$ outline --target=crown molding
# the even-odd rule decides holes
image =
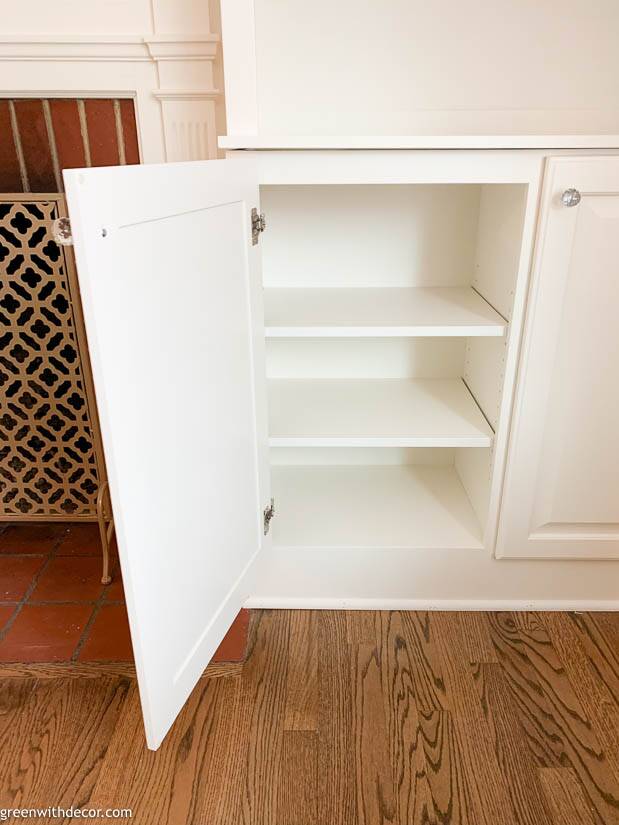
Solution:
[[[216,99],[222,96],[223,92],[217,89],[199,89],[195,90],[189,89],[157,89],[152,92],[153,96],[159,100],[193,100]]]
[[[153,62],[169,60],[182,61],[215,60],[220,40],[219,34],[203,33],[195,35],[154,35],[146,37],[139,35],[47,35],[43,36],[24,34],[0,35],[0,61],[87,62],[114,61],[119,62]]]
[[[142,36],[134,35],[54,35],[40,36],[15,34],[0,36],[0,61],[58,61],[69,62],[92,61],[151,62],[152,59]]]
[[[151,57],[154,61],[213,60],[216,56],[221,36],[211,33],[205,33],[197,35],[156,35],[143,39]]]

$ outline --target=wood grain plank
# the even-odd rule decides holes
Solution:
[[[210,790],[223,796],[226,805],[237,805],[241,783],[223,782],[213,769],[225,757],[220,754],[234,745],[225,733],[225,718],[231,711],[232,695],[239,679],[199,681],[157,753],[146,748],[137,687],[134,682],[127,703],[108,751],[91,800],[92,807],[129,807],[135,812],[148,813],[148,820],[166,825],[196,820],[205,807],[204,794]],[[215,801],[210,807],[218,807]],[[225,776],[229,781],[235,777]]]
[[[464,611],[457,614],[470,663],[476,664],[497,662],[497,655],[490,634],[487,613],[478,611]]]
[[[588,804],[574,771],[568,768],[548,768],[540,770],[540,780],[551,809],[553,818],[553,825],[595,825],[596,820]]]
[[[290,625],[284,730],[317,731],[318,723],[318,654],[317,647],[318,639],[317,616],[311,611],[293,611],[290,618]]]
[[[290,612],[273,610],[259,612],[251,623],[249,651],[241,676],[241,711],[248,719],[242,807],[242,821],[247,825],[262,825],[266,822],[275,822],[277,807],[277,792],[281,760],[289,638]]]
[[[491,823],[500,822],[504,825],[516,825],[517,821],[510,796],[507,777],[502,774],[495,755],[489,723],[484,715],[474,682],[457,614],[437,612],[432,614],[430,621],[433,626],[438,648],[442,659],[446,691],[452,708],[452,718],[463,761],[469,773],[469,778],[477,777],[477,782],[473,781],[469,783],[478,821]]]
[[[379,647],[382,659],[382,687],[396,799],[397,821],[409,825],[433,825],[436,821],[431,792],[428,781],[422,734],[415,699],[414,683],[412,674],[414,666],[407,646],[401,614],[397,612],[383,612],[379,614],[380,628]]]
[[[540,615],[542,622],[556,653],[564,668],[567,677],[602,747],[606,760],[619,786],[619,710],[615,704],[610,687],[592,667],[574,625],[566,615],[554,612]]]
[[[521,720],[537,758],[540,767],[569,767],[573,768],[599,821],[609,825],[619,822],[619,790],[611,769],[584,709],[578,700],[540,619],[536,614],[514,614],[510,620],[504,620],[493,625],[496,630],[495,643],[501,645],[504,657],[501,661],[513,694],[517,700]]]
[[[619,708],[619,634],[616,630],[616,618],[619,614],[589,613],[572,613],[565,614],[578,631],[581,643],[589,660],[592,669],[612,694],[615,704]]]
[[[2,804],[12,807],[26,807],[40,804],[41,800],[61,806],[84,806],[90,802],[94,787],[127,697],[130,683],[126,680],[106,677],[95,681],[57,680],[34,684],[21,709],[19,721],[12,729],[10,744],[2,749],[2,769],[0,777]]]
[[[355,743],[355,763],[357,794],[357,821],[359,825],[394,822],[396,815],[394,780],[390,757],[387,727],[383,700],[381,663],[376,646],[360,644],[352,646],[351,659],[353,690],[353,731]]]
[[[355,747],[352,722],[353,700],[350,647],[347,642],[345,614],[337,611],[320,611],[319,616],[318,672],[319,692],[318,784],[320,789],[318,804],[318,822],[322,825],[356,825],[357,805],[355,779]]]
[[[14,795],[13,782],[13,776],[16,769],[15,761],[17,757],[16,750],[23,737],[27,735],[29,722],[28,715],[25,710],[29,705],[30,695],[36,686],[34,680],[23,680],[0,681],[0,806],[6,807],[10,805]]]
[[[427,822],[443,825],[477,825],[488,820],[480,818],[478,804],[471,793],[471,776],[466,766],[453,723],[451,712],[432,710],[428,712],[420,712],[420,731],[427,769],[427,775],[432,801],[432,808]]]
[[[472,653],[487,655],[487,638],[475,636],[475,648],[465,642],[466,621],[456,614],[376,613],[374,643],[348,642],[369,637],[367,618],[354,628],[354,614],[318,611],[294,643],[289,624],[303,618],[289,611],[252,611],[249,658],[244,665],[220,666],[215,678],[201,679],[158,753],[147,751],[134,673],[106,665],[74,669],[71,676],[45,666],[0,671],[0,807],[21,803],[132,807],[134,823],[238,825],[242,823],[356,825],[363,822],[404,823],[408,825],[532,825],[557,824],[610,825],[616,822],[617,780],[611,748],[619,721],[613,690],[614,616],[488,614],[488,629],[498,663],[468,664]],[[317,653],[317,731],[286,731],[289,668],[306,672],[304,632],[315,637]],[[299,718],[313,715],[301,699]],[[531,777],[531,763],[538,774],[537,784]]]
[[[443,673],[443,663],[437,647],[430,620],[430,612],[402,612],[402,618],[406,640],[413,662],[412,674],[415,690],[415,700],[418,710],[427,713],[433,710],[450,709]]]
[[[491,733],[495,756],[503,776],[507,778],[507,788],[518,823],[522,825],[544,825],[552,822],[549,809],[540,784],[538,771],[526,743],[523,730],[513,709],[511,693],[500,665],[495,663],[481,663],[472,665],[472,671],[483,711]]]
[[[318,782],[318,735],[315,731],[293,730],[284,732],[281,756],[276,825],[316,825],[318,814],[317,802],[319,793]]]
[[[374,645],[376,642],[377,629],[376,624],[379,614],[375,611],[355,611],[345,611],[346,620],[347,640],[349,644],[363,644]]]
[[[136,678],[136,671],[134,663],[122,662],[118,663],[110,662],[60,662],[56,663],[0,663],[0,680],[29,678],[33,680],[61,679],[97,679],[103,676],[114,676],[130,679]],[[210,662],[200,678],[205,679],[235,676],[240,675],[242,668],[242,662]]]
[[[511,612],[489,614],[490,631],[499,661],[504,671],[520,723],[523,728],[529,749],[534,756],[537,765],[541,767],[561,767],[560,754],[556,753],[553,743],[556,728],[552,715],[552,710],[539,684],[534,670],[528,659],[526,647],[519,633],[517,625]]]

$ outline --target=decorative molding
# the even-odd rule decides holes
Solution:
[[[223,92],[217,89],[198,89],[194,90],[190,89],[159,89],[152,92],[153,96],[161,101],[166,100],[209,100],[216,99],[222,96]]]
[[[215,78],[219,76],[220,34],[202,31],[197,33],[168,34],[82,35],[0,35],[0,64],[4,65],[3,79],[0,83],[0,97],[78,97],[131,97],[135,99],[142,154],[144,162],[196,160],[217,157],[217,112],[222,93]],[[78,72],[61,65],[75,62],[84,64]]]
[[[216,58],[220,39],[219,35],[208,33],[198,35],[189,36],[177,35],[161,35],[150,37],[144,40],[152,59],[156,61],[211,61]]]
[[[95,61],[150,62],[152,58],[144,38],[138,35],[43,35],[0,35],[0,61],[60,61],[64,62],[83,61]]]
[[[217,33],[202,33],[197,35],[153,35],[145,38],[139,35],[51,35],[47,36],[31,35],[0,35],[0,61],[122,61],[136,62],[183,61],[212,61],[216,59],[221,38]]]

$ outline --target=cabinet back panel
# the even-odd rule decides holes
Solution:
[[[261,188],[261,203],[269,228],[263,237],[263,278],[265,287],[374,287],[461,286],[470,284],[473,277],[480,193],[479,185],[318,185],[314,186],[266,186]]]
[[[390,338],[382,339],[267,339],[267,378],[303,378],[307,379],[330,378],[374,379],[423,378],[446,378],[463,376],[465,339],[455,338]]]
[[[522,245],[522,237],[526,205],[527,187],[523,185],[488,184],[481,187],[477,242],[472,286],[505,318],[511,320],[516,281],[519,269]]]

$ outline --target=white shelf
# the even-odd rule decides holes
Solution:
[[[504,336],[506,322],[479,294],[469,287],[357,288],[264,289],[266,337],[372,337]]]
[[[269,380],[269,442],[271,446],[373,446],[434,447],[489,447],[492,443],[493,433],[462,379],[357,380],[332,380]]]
[[[483,545],[480,526],[454,467],[422,466],[418,465],[374,466],[276,466],[272,468],[272,489],[276,504],[276,515],[271,524],[274,547],[329,549],[330,548],[481,549]]]

